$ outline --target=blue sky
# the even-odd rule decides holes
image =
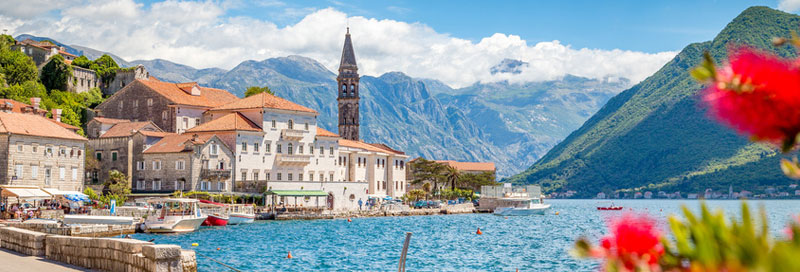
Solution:
[[[761,5],[776,8],[778,1],[632,1],[480,1],[471,0],[459,1],[371,1],[367,0],[341,1],[318,0],[314,1],[261,1],[269,4],[259,7],[255,5],[231,11],[231,15],[256,17],[272,21],[281,26],[297,23],[302,18],[299,14],[328,7],[333,7],[350,15],[421,23],[430,26],[438,32],[476,41],[496,33],[516,34],[528,41],[545,41],[558,40],[576,47],[608,49],[625,49],[652,53],[664,51],[679,50],[689,43],[710,40],[733,18],[749,6]],[[280,14],[287,9],[297,14]]]
[[[415,77],[438,79],[452,87],[462,87],[476,83],[502,80],[525,82],[557,79],[567,74],[598,79],[628,78],[635,84],[655,72],[688,44],[710,40],[730,21],[749,6],[762,5],[794,12],[800,9],[800,0],[742,1],[531,1],[396,1],[366,0],[345,1],[327,0],[209,0],[205,1],[169,0],[0,0],[0,25],[14,35],[27,34],[48,37],[67,44],[80,45],[115,54],[127,60],[163,59],[197,68],[217,67],[229,70],[243,61],[298,55],[314,59],[332,71],[337,69],[345,27],[350,23],[360,74],[376,76],[389,72],[399,71]],[[517,74],[491,74],[490,69],[505,59],[514,59],[530,63]]]

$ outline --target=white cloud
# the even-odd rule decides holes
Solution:
[[[332,8],[317,10],[287,10],[307,14],[295,24],[280,28],[271,20],[263,20],[246,17],[228,17],[225,10],[231,6],[241,6],[236,2],[182,2],[171,0],[152,4],[148,7],[129,0],[89,1],[62,9],[58,18],[27,17],[25,12],[8,12],[0,9],[0,24],[16,35],[24,33],[49,37],[68,44],[76,44],[114,53],[128,60],[161,58],[199,68],[218,67],[229,69],[242,61],[252,59],[258,60],[295,54],[316,59],[332,70],[336,70],[340,57],[345,28],[349,20],[360,73],[367,75],[377,75],[392,71],[401,71],[412,76],[438,79],[454,87],[466,86],[477,81],[509,80],[514,81],[531,81],[555,79],[568,73],[591,78],[624,77],[637,82],[653,73],[674,56],[676,52],[665,52],[654,54],[622,50],[576,49],[557,41],[541,42],[530,45],[518,36],[498,33],[474,42],[438,32],[423,24],[347,15]],[[518,59],[531,64],[519,74],[489,74],[490,68],[506,58]],[[280,6],[281,2],[263,1],[274,6]]]
[[[796,12],[796,11],[800,10],[800,0],[780,0],[778,4],[778,9],[788,12]]]

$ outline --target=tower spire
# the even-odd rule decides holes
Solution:
[[[340,136],[345,139],[359,141],[359,84],[360,78],[357,71],[357,65],[348,25],[346,32],[339,69],[339,73],[337,79],[337,84],[339,124],[338,127]]]

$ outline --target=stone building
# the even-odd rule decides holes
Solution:
[[[68,81],[68,91],[77,93],[81,93],[86,92],[94,88],[101,88],[101,82],[99,78],[94,70],[84,68],[77,66],[72,65],[72,77]]]
[[[460,173],[479,174],[488,173],[494,176],[496,172],[496,168],[494,162],[461,162],[450,160],[433,160],[434,162],[455,168]],[[408,166],[406,169],[406,175],[409,180],[414,180],[414,168],[416,163],[423,158],[419,157],[408,162]],[[422,189],[422,185],[426,183],[430,183],[429,181],[425,181],[418,184],[410,185],[409,186],[408,190],[418,189]],[[448,184],[439,184],[439,189],[445,189]]]
[[[151,121],[164,131],[179,133],[196,126],[202,122],[202,113],[209,109],[238,100],[238,98],[225,90],[203,87],[194,82],[184,83],[174,83],[162,82],[152,76],[147,79],[136,79],[117,92],[95,108],[97,115],[103,117],[136,121]]]
[[[110,171],[115,170],[120,171],[128,177],[130,182],[137,180],[137,173],[134,169],[136,161],[141,161],[143,151],[163,138],[172,134],[164,132],[150,121],[138,122],[132,122],[125,120],[102,118],[95,118],[87,124],[87,133],[90,137],[87,152],[97,160],[99,168],[88,170],[86,185],[101,185],[108,179]]]
[[[66,61],[70,62],[76,58],[76,55],[66,52],[64,48],[48,42],[38,42],[31,39],[27,39],[22,41],[18,41],[16,44],[11,46],[11,50],[18,50],[32,58],[37,68],[41,69],[50,59],[52,57],[56,55],[62,55]]]
[[[29,185],[73,191],[82,191],[83,187],[85,152],[85,147],[87,139],[59,125],[54,121],[43,116],[46,112],[38,109],[38,100],[31,105],[22,107],[20,114],[14,111],[15,106],[11,103],[5,102],[0,105],[0,182],[4,185]]]
[[[337,100],[338,104],[338,130],[343,139],[359,141],[359,96],[359,83],[360,79],[354,53],[348,26],[343,48],[337,80],[338,96]]]
[[[107,84],[101,87],[103,94],[109,96],[114,94],[132,82],[138,79],[148,80],[150,77],[149,73],[143,65],[139,64],[139,65],[129,68],[125,68],[118,71],[117,72],[113,80]]]
[[[137,178],[133,189],[137,192],[159,192],[168,193],[176,191],[192,191],[231,192],[231,180],[232,163],[234,157],[227,144],[214,134],[197,134],[185,133],[178,135],[169,135],[144,151],[142,160],[137,162]]]

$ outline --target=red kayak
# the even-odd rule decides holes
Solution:
[[[209,214],[207,218],[202,224],[204,226],[226,226],[228,222],[229,218],[218,214]]]
[[[624,208],[620,206],[610,206],[608,207],[597,207],[597,210],[605,210],[614,211],[621,210]]]

